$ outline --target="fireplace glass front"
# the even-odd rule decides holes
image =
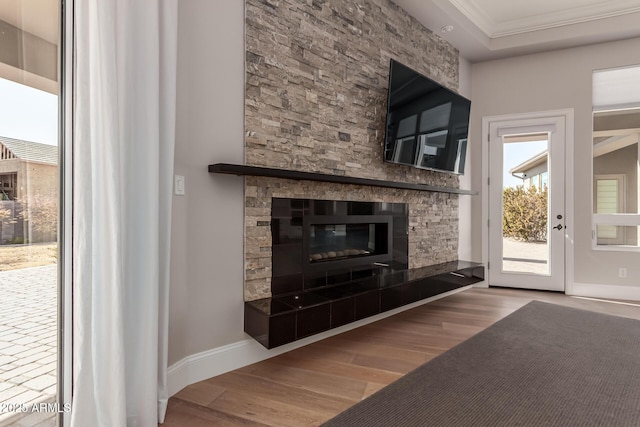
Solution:
[[[392,252],[392,215],[311,215],[305,217],[303,221],[303,248],[305,257],[308,261],[305,270],[310,271],[316,271],[320,268],[328,268],[324,265],[331,264],[331,268],[338,267],[345,267],[374,262],[390,262]]]
[[[387,245],[388,223],[356,223],[354,224],[313,224],[309,226],[309,262],[316,263],[344,259],[357,258],[387,253]]]

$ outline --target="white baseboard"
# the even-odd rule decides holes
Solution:
[[[489,284],[487,280],[482,280],[484,281],[478,282],[472,285],[472,287],[477,288],[489,288]]]
[[[640,286],[608,285],[595,284],[577,283],[574,282],[571,288],[569,295],[578,296],[597,298],[602,298],[626,300],[636,301],[640,301]]]
[[[457,289],[373,316],[318,334],[269,350],[251,338],[188,356],[168,367],[168,395],[173,396],[188,385],[243,367],[278,355],[309,344],[382,319],[398,313],[424,304],[462,291],[471,288],[473,284],[465,287]]]

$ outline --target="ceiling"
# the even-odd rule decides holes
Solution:
[[[424,25],[440,35],[455,46],[465,58],[472,62],[478,62],[493,59],[640,36],[640,0],[423,0],[392,0]],[[58,0],[0,0],[0,19],[55,44],[58,42]],[[453,26],[452,32],[442,32],[441,28],[449,25]]]
[[[465,58],[472,62],[477,62],[506,57],[623,39],[640,36],[640,0],[434,0],[392,0],[428,28],[437,33],[456,47]],[[446,26],[454,27],[450,32],[441,31]]]
[[[59,25],[58,18],[59,0],[0,0],[0,20],[8,23],[14,26],[56,45],[58,44]]]

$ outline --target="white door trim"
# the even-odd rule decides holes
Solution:
[[[491,285],[565,292],[565,235],[564,222],[565,208],[564,185],[565,143],[565,116],[555,116],[542,118],[499,121],[491,121],[490,126],[489,163],[489,196],[490,200],[489,215],[489,263],[491,267]],[[545,159],[549,190],[547,194],[548,210],[543,214],[547,217],[546,244],[536,247],[536,257],[546,257],[546,264],[536,266],[537,272],[527,272],[531,265],[505,265],[505,257],[515,256],[504,251],[505,240],[503,236],[503,177],[506,170],[525,161],[530,161],[532,153],[526,158],[520,158],[514,163],[506,164],[505,150],[530,144],[529,140],[540,141],[545,139]],[[526,187],[530,184],[540,188],[540,183],[529,183],[525,180],[521,183]],[[512,137],[521,142],[516,145],[511,145]],[[536,141],[537,156],[542,149]],[[554,231],[551,227],[558,224],[562,228]],[[522,253],[517,256],[529,257],[533,254]],[[506,136],[510,138],[510,142],[504,141]],[[536,137],[530,135],[535,131]]]
[[[488,183],[489,171],[489,129],[492,122],[533,119],[562,116],[565,120],[565,216],[566,220],[565,263],[565,294],[574,294],[573,286],[574,282],[574,228],[575,224],[574,209],[574,109],[561,109],[557,110],[482,117],[482,124],[482,255],[482,262],[487,266],[489,259],[489,231],[488,227],[489,213],[489,187]],[[487,269],[486,274],[487,283],[491,284],[491,269]]]

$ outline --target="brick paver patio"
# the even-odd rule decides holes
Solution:
[[[0,427],[11,425],[20,427],[35,426],[56,426],[56,414],[47,412],[33,413],[29,411],[35,403],[52,403],[56,401],[57,319],[57,265],[44,266],[0,272]],[[20,404],[27,412],[14,411]]]

